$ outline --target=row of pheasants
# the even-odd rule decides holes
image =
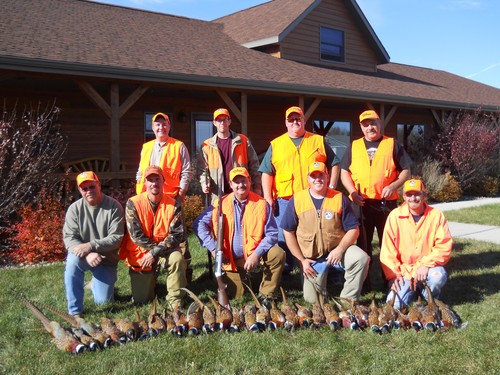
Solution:
[[[425,329],[434,331],[438,329],[460,328],[462,324],[460,317],[443,302],[433,298],[428,289],[430,297],[428,303],[424,304],[419,300],[407,309],[399,310],[393,307],[394,300],[381,307],[377,306],[375,300],[368,306],[340,299],[331,303],[324,301],[321,294],[311,308],[296,303],[290,304],[281,288],[283,300],[279,310],[273,301],[270,309],[261,304],[249,287],[254,303],[245,305],[240,308],[226,308],[209,296],[212,307],[203,302],[191,291],[184,289],[194,300],[185,314],[181,309],[165,310],[160,315],[157,311],[157,300],[153,301],[147,322],[141,319],[137,310],[135,322],[125,318],[112,320],[105,317],[101,318],[100,327],[80,317],[72,316],[41,303],[36,304],[22,295],[20,298],[41,322],[52,337],[53,343],[61,350],[73,353],[79,353],[105,348],[115,344],[124,344],[130,341],[143,340],[155,335],[168,332],[177,336],[192,335],[219,331],[234,332],[245,330],[259,332],[282,328],[292,332],[298,328],[308,328],[317,329],[326,326],[335,331],[340,328],[370,330],[376,333],[386,333],[393,329]],[[68,331],[55,321],[51,321],[38,307],[44,308],[61,317],[71,324],[72,328]]]

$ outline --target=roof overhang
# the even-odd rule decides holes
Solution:
[[[35,73],[77,78],[82,77],[98,79],[121,80],[142,83],[183,85],[201,87],[223,88],[244,91],[274,94],[288,94],[335,99],[388,103],[396,105],[406,105],[426,107],[436,109],[475,109],[481,106],[482,111],[498,111],[499,107],[487,106],[474,103],[460,103],[449,101],[430,100],[425,98],[406,97],[402,96],[382,94],[375,92],[360,91],[328,87],[322,87],[271,81],[263,81],[209,76],[135,69],[112,66],[105,66],[66,62],[57,62],[38,59],[31,59],[15,57],[0,57],[0,70]]]

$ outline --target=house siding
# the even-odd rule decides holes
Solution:
[[[320,5],[313,10],[308,16],[287,35],[280,44],[281,58],[312,65],[336,68],[345,68],[369,72],[375,72],[377,64],[376,56],[356,24],[353,18],[342,1],[323,1]],[[333,62],[325,61],[320,59],[320,27],[329,27],[344,31],[345,43],[345,62]]]

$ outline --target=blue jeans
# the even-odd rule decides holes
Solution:
[[[430,268],[427,275],[426,282],[434,298],[439,298],[440,293],[446,282],[448,276],[444,267],[440,266],[435,266],[437,267]],[[418,284],[416,292],[410,289],[410,280],[404,279],[404,284],[397,294],[394,305],[395,308],[401,308],[402,303],[408,305],[416,299],[421,292],[425,299],[428,300],[427,290],[423,289],[420,283]],[[387,296],[387,302],[391,301],[394,295],[394,291],[392,289]],[[393,280],[389,280],[390,285]]]
[[[80,258],[68,251],[64,276],[66,292],[66,296],[68,305],[68,313],[72,315],[83,313],[84,291],[84,277],[85,271],[91,271],[93,276],[91,289],[95,304],[103,304],[114,300],[114,285],[117,279],[117,266],[110,266],[100,265],[96,267],[91,267],[87,262],[85,258]]]
[[[274,214],[278,228],[278,246],[282,248],[285,252],[286,256],[286,263],[292,268],[295,264],[295,259],[289,250],[286,244],[284,237],[283,230],[280,226],[281,220],[284,216],[289,201],[285,199],[281,198],[277,198],[276,202],[276,206],[274,212]]]

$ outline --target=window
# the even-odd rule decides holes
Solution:
[[[344,51],[344,32],[340,30],[325,27],[321,27],[320,30],[321,47],[320,56],[321,60],[335,61],[340,62],[345,62]]]
[[[344,153],[351,141],[351,122],[341,121],[319,120],[314,120],[314,133],[324,136],[326,141],[330,146],[333,150],[339,159],[342,159]]]
[[[152,129],[152,120],[153,116],[158,112],[146,112],[144,115],[144,137],[145,141],[149,141],[155,139],[155,135]],[[171,113],[167,113],[163,112],[169,117],[171,124],[171,129],[169,135],[172,136],[172,115]]]
[[[424,135],[425,125],[419,124],[397,124],[397,139],[414,160],[420,159],[420,157],[423,157],[425,153],[427,148],[425,143],[425,139]]]
[[[199,152],[201,145],[205,140],[211,137],[215,134],[215,128],[213,125],[211,118],[211,114],[195,113],[192,117],[192,123],[194,127],[194,131],[192,133],[195,139],[191,138],[192,147],[195,147],[191,151],[193,156],[198,152]]]

